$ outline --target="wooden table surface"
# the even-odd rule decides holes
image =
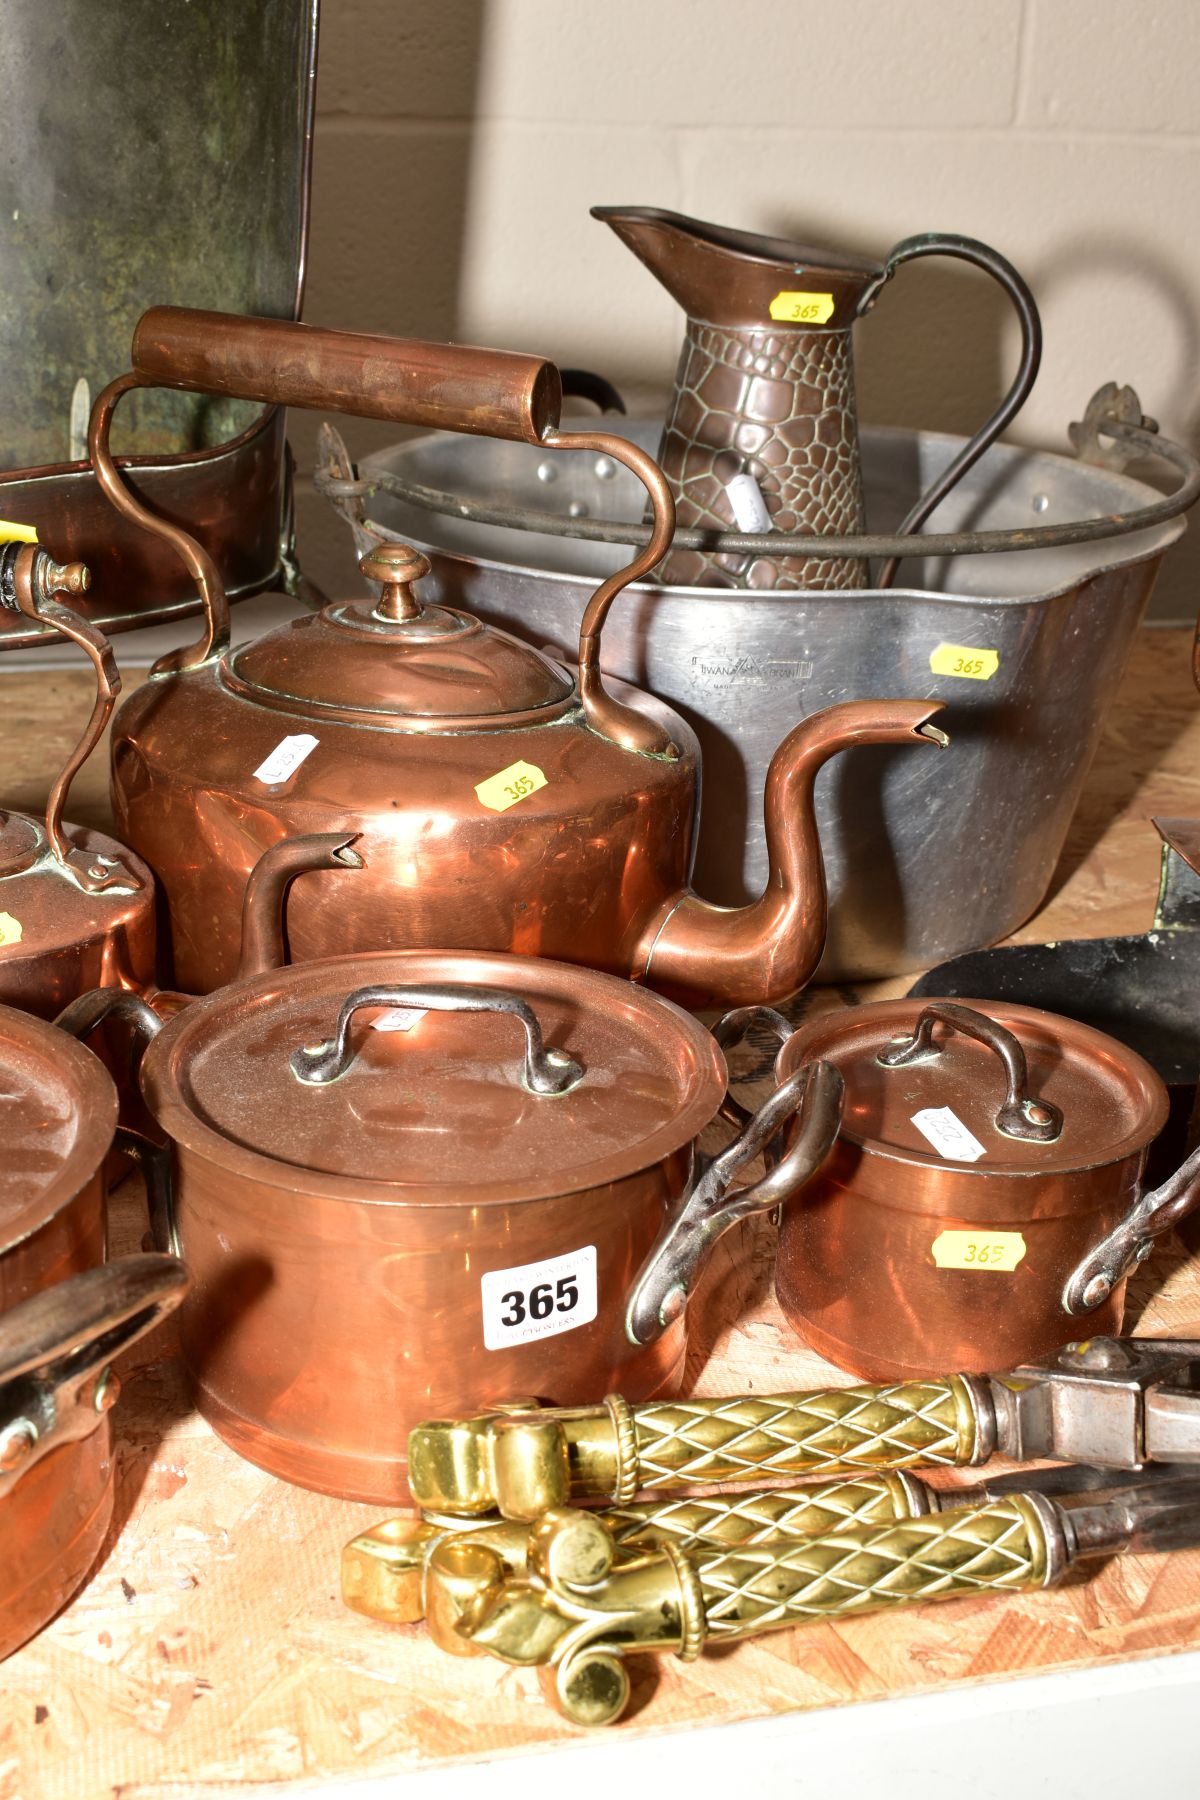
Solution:
[[[117,1521],[92,1583],[38,1639],[0,1666],[0,1800],[170,1800],[418,1768],[546,1748],[579,1737],[542,1703],[534,1675],[487,1660],[448,1659],[428,1643],[421,1627],[376,1627],[343,1609],[337,1589],[340,1546],[380,1510],[327,1499],[276,1482],[229,1452],[192,1410],[168,1331],[133,1352],[118,1412]],[[1053,1592],[932,1607],[771,1635],[685,1665],[670,1657],[637,1660],[632,1708],[616,1731],[633,1734],[736,1720],[1200,1647],[1200,1552],[1117,1559]],[[1190,677],[1186,632],[1142,632],[1044,909],[1019,936],[1031,940],[1144,929],[1151,920],[1160,856],[1150,814],[1200,816],[1200,715]],[[761,1220],[722,1239],[694,1306],[688,1376],[696,1392],[714,1394],[846,1383],[788,1332],[771,1295],[771,1229]],[[44,800],[49,765],[68,745],[88,681],[75,673],[0,677],[9,803],[35,810]],[[1200,1336],[1200,1276],[1171,1239],[1131,1282],[1130,1315],[1140,1333]],[[103,765],[86,770],[70,810],[79,822],[106,824]],[[136,1249],[143,1225],[130,1183],[117,1198],[116,1250]],[[910,977],[870,991],[905,992]],[[813,1008],[839,1003],[818,990]]]

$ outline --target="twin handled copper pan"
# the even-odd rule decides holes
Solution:
[[[48,1023],[0,1005],[0,1656],[9,1654],[53,1616],[82,1582],[100,1551],[112,1509],[113,1471],[108,1415],[120,1389],[110,1366],[113,1358],[169,1312],[181,1295],[186,1276],[175,1259],[157,1255],[105,1263],[104,1165],[116,1130],[118,1096],[100,1061]]]
[[[170,1168],[148,1155],[158,1245],[184,1256],[195,1283],[182,1315],[182,1346],[203,1413],[232,1448],[282,1478],[353,1500],[404,1499],[407,1433],[421,1418],[500,1404],[518,1393],[572,1405],[613,1389],[642,1398],[676,1390],[686,1348],[682,1304],[649,1347],[630,1341],[623,1317],[633,1274],[683,1211],[704,1211],[709,1237],[753,1205],[772,1206],[799,1188],[825,1153],[837,1126],[836,1102],[807,1069],[783,1085],[718,1158],[698,1154],[696,1137],[722,1110],[728,1078],[718,1038],[670,1002],[617,978],[540,959],[468,953],[390,952],[327,959],[251,976],[184,1008],[162,1026],[142,1007],[149,1044],[141,1066],[142,1096],[171,1149]],[[801,1126],[783,1161],[747,1190],[734,1189],[756,1156],[798,1112]],[[98,992],[73,1006],[62,1022],[83,1034],[131,997]],[[759,1017],[751,1012],[718,1034],[728,1041]]]
[[[826,1359],[856,1375],[884,1381],[926,1378],[950,1367],[983,1372],[1043,1359],[1082,1336],[1120,1333],[1127,1275],[1200,1197],[1200,1149],[1157,1189],[1142,1193],[1146,1152],[1168,1116],[1165,1085],[1143,1059],[1096,1029],[1029,1008],[1000,1002],[928,1003],[906,999],[858,1006],[805,1023],[783,1041],[774,1068],[781,1084],[810,1069],[830,1096],[823,1150],[809,1162],[816,1172],[802,1192],[793,1188],[780,1210],[775,1282],[780,1308],[797,1333]],[[637,1272],[626,1313],[630,1341],[649,1347],[678,1312],[695,1263],[687,1209]]]
[[[876,1379],[923,1377],[949,1367],[978,1372],[1045,1358],[1078,1337],[1120,1333],[1127,1275],[1200,1196],[1200,1151],[1151,1193],[1141,1189],[1147,1151],[1168,1116],[1167,1090],[1149,1065],[1114,1039],[1077,1022],[1004,1001],[934,1002],[909,999],[861,1006],[804,1024],[779,1053],[777,1076],[791,1076],[818,1057],[840,1070],[846,1093],[842,1130],[829,1158],[802,1195],[785,1206],[780,1227],[776,1287],[783,1311],[802,1338],[839,1367]]]
[[[655,461],[623,437],[560,428],[561,374],[545,358],[159,307],[144,316],[133,338],[133,368],[97,398],[89,438],[97,475],[117,510],[174,547],[205,596],[206,630],[191,648],[163,660],[120,711],[113,732],[113,799],[119,834],[150,864],[167,894],[175,981],[189,991],[214,989],[233,975],[243,886],[261,851],[294,832],[356,832],[367,873],[344,882],[298,881],[288,915],[294,961],[351,950],[444,948],[544,956],[625,974],[698,1008],[781,999],[806,983],[823,949],[826,921],[823,863],[813,815],[813,783],[829,758],[858,745],[943,746],[936,700],[848,700],[795,723],[775,751],[764,801],[772,869],[761,898],[739,910],[711,905],[690,889],[699,789],[699,755],[691,727],[661,702],[601,676],[601,635],[616,598],[657,564],[671,542],[675,507]],[[220,574],[204,547],[130,494],[107,446],[114,409],[124,394],[156,384],[330,409],[536,444],[548,457],[583,450],[627,466],[645,486],[653,519],[649,543],[591,594],[582,618],[573,668],[458,610],[429,603],[416,588],[429,564],[397,545],[368,558],[363,571],[384,589],[379,601],[339,603],[232,650]]]

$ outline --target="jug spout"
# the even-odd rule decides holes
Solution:
[[[827,920],[824,868],[814,809],[813,788],[818,769],[839,751],[866,744],[927,742],[944,748],[949,737],[930,721],[943,709],[941,701],[869,700],[834,705],[799,723],[778,746],[768,771],[764,800],[769,876],[761,898],[741,908],[718,907],[688,892],[665,903],[643,933],[637,976],[694,1009],[776,1002],[807,984],[823,952]]]
[[[608,224],[686,311],[687,327],[658,456],[675,492],[680,524],[724,530],[853,533],[865,529],[850,327],[886,275],[884,264],[777,238],[743,232],[648,207],[594,207],[591,214]],[[661,565],[657,579],[670,584],[724,586],[750,589],[867,586],[867,566],[858,559],[721,555],[677,549]]]

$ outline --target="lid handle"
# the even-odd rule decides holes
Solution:
[[[798,1192],[822,1165],[839,1132],[845,1086],[840,1072],[830,1063],[819,1061],[802,1067],[778,1086],[748,1120],[740,1134],[718,1157],[698,1158],[694,1178],[679,1207],[646,1258],[631,1289],[626,1311],[626,1335],[636,1345],[650,1344],[683,1313],[712,1244],[738,1220],[781,1204]],[[755,1023],[772,1030],[786,1022],[769,1008],[744,1008],[723,1018],[713,1030],[723,1047],[740,1040]],[[729,1193],[734,1180],[759,1155],[765,1155],[768,1170],[758,1181]],[[773,1140],[795,1118],[799,1122],[786,1153],[776,1160]]]
[[[532,1093],[546,1096],[566,1093],[583,1078],[583,1066],[563,1051],[545,1048],[539,1022],[527,1002],[509,991],[477,988],[454,984],[365,986],[349,994],[341,1007],[333,1035],[318,1044],[297,1048],[288,1059],[293,1075],[308,1085],[327,1085],[345,1076],[356,1058],[348,1043],[349,1031],[354,1014],[365,1007],[380,1007],[453,1012],[491,1012],[509,1015],[521,1024],[526,1042],[521,1082]]]
[[[876,1060],[884,1067],[897,1068],[928,1060],[941,1054],[933,1044],[934,1026],[939,1023],[985,1045],[1002,1061],[1007,1081],[1007,1094],[993,1120],[996,1131],[1015,1139],[1042,1143],[1057,1141],[1064,1121],[1061,1110],[1050,1102],[1029,1097],[1027,1060],[1022,1046],[1016,1036],[984,1014],[952,1002],[934,1002],[921,1012],[911,1039],[898,1041],[880,1051]]]

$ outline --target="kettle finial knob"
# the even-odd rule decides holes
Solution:
[[[383,543],[360,559],[360,571],[367,579],[382,584],[384,591],[373,613],[376,619],[390,623],[405,623],[419,618],[424,610],[420,601],[412,591],[412,584],[429,574],[431,566],[428,558],[410,546],[400,543]]]

